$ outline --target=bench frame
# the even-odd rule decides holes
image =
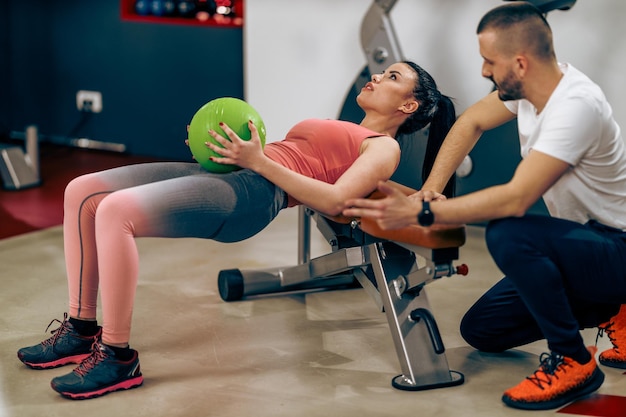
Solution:
[[[246,270],[232,269],[219,271],[218,282],[220,295],[224,301],[233,301],[256,295],[319,288],[333,288],[351,286],[357,281],[373,299],[380,310],[386,314],[402,373],[392,379],[391,386],[402,390],[415,391],[459,385],[464,382],[463,374],[449,369],[444,346],[424,288],[426,284],[447,276],[468,273],[465,264],[455,268],[452,262],[458,259],[459,249],[465,242],[465,226],[431,228],[413,227],[390,232],[380,231],[372,221],[329,219],[305,207],[300,207],[298,225],[298,265],[258,270]],[[318,228],[331,247],[331,252],[310,260],[311,218],[316,220]],[[398,241],[392,238],[400,235]]]

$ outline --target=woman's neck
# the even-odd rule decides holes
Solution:
[[[360,125],[366,128],[379,133],[386,136],[395,137],[399,126],[396,122],[392,122],[389,117],[375,117],[366,115],[361,122]]]

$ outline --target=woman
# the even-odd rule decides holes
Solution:
[[[92,398],[114,391],[139,386],[143,382],[137,352],[129,347],[131,319],[138,274],[138,258],[135,237],[194,237],[226,242],[240,241],[256,234],[271,222],[282,208],[303,204],[329,215],[341,214],[344,201],[352,197],[363,197],[375,190],[378,181],[390,179],[399,161],[400,147],[394,138],[399,134],[414,132],[431,123],[428,151],[432,160],[455,117],[452,101],[439,92],[431,76],[413,62],[402,62],[391,65],[384,73],[373,75],[356,99],[366,115],[360,124],[333,120],[307,120],[294,126],[285,140],[268,144],[262,149],[256,127],[250,122],[251,141],[243,141],[224,124],[228,139],[210,132],[224,147],[206,144],[222,156],[213,159],[216,163],[235,164],[245,169],[225,174],[208,173],[196,163],[151,163],[123,167],[78,177],[67,186],[65,194],[64,242],[69,291],[69,312],[50,338],[37,345],[18,350],[18,358],[31,368],[44,369],[74,363],[80,364],[72,373],[52,379],[52,387],[62,395],[74,399]],[[96,323],[96,304],[99,289],[102,303],[103,327]]]

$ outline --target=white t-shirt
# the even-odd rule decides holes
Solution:
[[[613,115],[612,109],[600,88],[585,75],[569,64],[560,64],[564,75],[541,113],[537,114],[533,105],[525,99],[504,102],[505,106],[517,116],[522,159],[533,149],[568,163],[572,167],[542,196],[552,216],[584,223],[591,219],[612,227],[626,231],[626,145]]]

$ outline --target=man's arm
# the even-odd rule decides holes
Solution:
[[[515,115],[508,110],[497,96],[497,92],[493,92],[470,107],[460,116],[449,132],[440,149],[430,174],[422,187],[422,191],[430,191],[441,193],[455,171],[474,146],[484,131],[492,129],[513,119]]]
[[[436,222],[443,223],[476,223],[494,219],[514,216],[518,217],[523,216],[532,205],[541,198],[543,194],[555,184],[563,174],[571,168],[568,163],[541,152],[532,150],[519,164],[511,180],[505,184],[493,186],[488,188],[442,202],[435,202],[431,204],[431,209],[435,214]]]
[[[506,184],[494,186],[456,198],[431,203],[431,210],[434,214],[436,224],[452,224],[475,223],[503,217],[522,216],[571,166],[563,161],[538,151],[531,151],[518,166],[512,179]],[[369,217],[375,219],[382,229],[397,229],[417,223],[417,215],[421,210],[422,206],[421,202],[410,199],[389,184],[381,183],[378,188],[387,196],[380,200],[355,199],[347,201],[343,215],[350,217]]]

